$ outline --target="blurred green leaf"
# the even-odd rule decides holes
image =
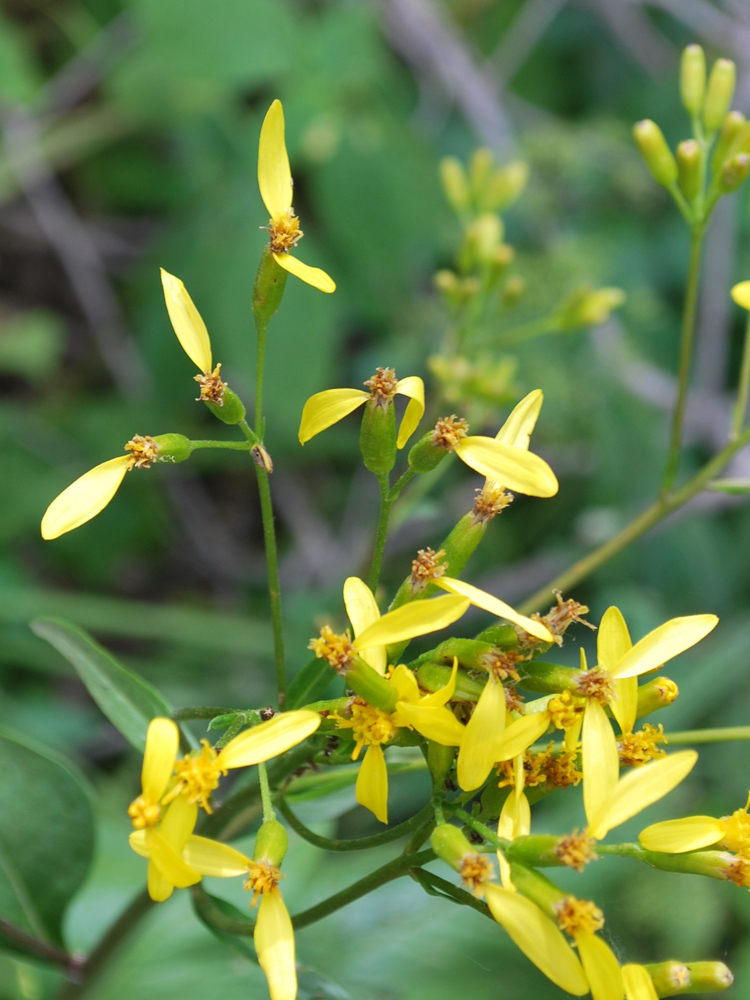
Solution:
[[[30,310],[11,317],[0,326],[0,371],[23,376],[32,381],[39,381],[53,374],[59,364],[64,348],[64,334],[60,316],[44,310]]]
[[[328,662],[318,658],[314,658],[307,662],[289,685],[287,700],[289,709],[297,709],[303,705],[308,704],[322,697],[331,680],[332,674]]]
[[[297,1000],[351,1000],[351,994],[336,983],[314,971],[302,969],[298,971],[298,983]]]

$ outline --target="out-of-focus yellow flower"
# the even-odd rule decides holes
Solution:
[[[292,208],[293,186],[288,156],[285,144],[283,108],[279,100],[274,100],[267,113],[260,134],[258,162],[258,179],[261,196],[271,218],[267,227],[270,237],[270,248],[276,263],[290,273],[326,293],[335,292],[336,284],[323,270],[306,265],[291,253],[303,235],[297,218]]]
[[[731,295],[735,303],[746,310],[750,310],[750,281],[742,281],[731,288]]]
[[[746,859],[750,859],[750,816],[748,812],[750,801],[750,796],[745,806],[728,816],[720,818],[698,815],[654,824],[644,829],[639,836],[642,846],[648,850],[676,854],[697,850],[717,844]]]

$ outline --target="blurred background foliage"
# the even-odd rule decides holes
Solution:
[[[451,320],[432,276],[452,264],[461,231],[441,192],[438,161],[486,146],[504,163],[522,158],[530,166],[528,188],[504,215],[505,238],[517,251],[509,273],[524,277],[526,291],[489,328],[485,364],[500,364],[500,376],[473,429],[493,432],[517,398],[539,386],[546,396],[534,443],[560,477],[561,491],[552,501],[520,498],[492,527],[468,570],[472,581],[516,603],[626,522],[655,494],[665,453],[688,236],[666,195],[651,182],[629,137],[633,120],[654,117],[673,145],[688,133],[675,82],[679,51],[691,40],[739,62],[736,108],[750,110],[750,7],[738,0],[3,0],[0,10],[0,630],[0,722],[76,762],[63,783],[73,800],[94,787],[97,833],[94,867],[65,920],[68,946],[85,951],[144,881],[143,864],[127,849],[125,808],[137,783],[139,761],[99,712],[62,658],[27,629],[30,618],[56,613],[86,628],[161,690],[172,704],[262,705],[273,698],[264,560],[253,473],[240,455],[200,453],[187,465],[129,477],[115,501],[93,522],[54,543],[41,543],[38,523],[48,502],[79,473],[117,453],[134,433],[182,432],[194,437],[223,436],[194,402],[193,371],[170,330],[157,271],[161,265],[184,280],[207,323],[223,373],[248,402],[252,397],[254,337],[248,301],[267,222],[256,185],[257,138],[263,115],[274,96],[283,101],[306,259],[330,271],[339,287],[330,298],[291,280],[269,340],[266,404],[292,670],[306,662],[306,641],[323,615],[343,616],[340,585],[367,562],[376,511],[376,481],[360,468],[355,417],[300,449],[295,433],[304,399],[325,387],[358,385],[380,364],[427,377],[435,409],[439,388],[425,361],[441,349]],[[746,722],[750,705],[747,558],[750,523],[744,499],[707,493],[578,588],[596,620],[611,602],[622,608],[636,637],[677,613],[718,612],[722,626],[673,671],[682,695],[663,720],[669,729]],[[322,986],[311,972],[299,995],[414,1000],[471,994],[478,998],[554,997],[558,993],[512,946],[499,928],[399,881],[298,935],[299,961],[341,984]],[[750,901],[733,886],[639,869],[614,859],[572,879],[605,908],[612,946],[627,960],[726,958],[739,980],[733,995],[750,997]],[[184,892],[154,913],[91,992],[92,998],[266,995],[257,966],[219,943],[193,918]],[[743,325],[727,294],[750,270],[747,194],[722,202],[712,224],[704,273],[686,469],[724,443]],[[384,597],[401,581],[417,546],[436,545],[471,504],[477,477],[455,464],[426,489],[405,495],[386,556]],[[741,805],[748,789],[746,744],[708,748],[690,781],[649,813],[649,822],[685,811],[722,815]],[[620,286],[628,301],[607,323],[499,349],[502,330],[534,320],[581,286]],[[284,888],[292,913],[361,876],[377,864],[371,856],[330,857],[295,839]],[[56,991],[58,975],[8,952],[0,958],[2,1000],[44,1000]],[[322,832],[369,833],[368,822],[348,791],[299,811]],[[540,828],[562,831],[583,823],[580,796],[571,793],[540,808]],[[426,790],[416,774],[393,781],[395,820]],[[581,629],[561,654],[570,663],[594,638]],[[740,454],[727,474],[748,476],[748,457]],[[461,394],[448,392],[441,408],[458,409]],[[50,857],[49,882],[67,861]]]

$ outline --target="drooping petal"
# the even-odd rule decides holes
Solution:
[[[322,269],[310,266],[288,253],[274,253],[273,257],[277,264],[291,274],[321,291],[329,294],[335,292],[336,285],[332,278]]]
[[[306,710],[298,710],[280,714],[234,737],[220,752],[219,761],[222,767],[233,768],[249,766],[266,761],[283,753],[301,742],[317,730],[320,724],[321,718],[317,713]]]
[[[553,637],[547,628],[540,622],[520,614],[509,605],[499,599],[464,581],[449,577],[441,577],[433,582],[443,589],[466,598],[475,606],[514,623],[522,628],[530,634],[546,642],[553,643]]]
[[[458,668],[458,660],[456,656],[454,659],[451,675],[447,683],[441,688],[421,698],[419,704],[424,707],[440,707],[446,705],[453,697],[455,692],[456,680]]]
[[[202,837],[193,835],[189,837],[182,853],[183,857],[187,864],[202,875],[221,878],[238,876],[247,874],[251,861],[238,851],[226,844]]]
[[[412,704],[398,701],[395,712],[395,721],[397,725],[406,725],[410,726],[427,738],[445,746],[460,746],[465,736],[465,728],[456,718],[450,710],[444,707],[425,707],[420,704]]]
[[[344,584],[343,595],[346,609],[355,637],[380,618],[380,613],[376,600],[369,587],[360,579],[356,577],[348,577]],[[384,646],[371,648],[362,654],[362,658],[380,674],[384,676],[386,669],[386,650]]]
[[[626,623],[622,614],[617,607],[612,606],[607,609],[602,617],[597,635],[597,652],[598,666],[610,672],[619,664],[633,646]]]
[[[538,418],[543,402],[543,392],[537,389],[529,393],[518,403],[496,435],[495,440],[506,446],[528,450],[530,438]]]
[[[196,825],[198,813],[198,807],[196,803],[190,803],[183,795],[178,795],[167,808],[158,830],[160,837],[180,856]]]
[[[529,802],[523,791],[518,797],[513,793],[509,794],[503,805],[499,819],[497,833],[499,837],[509,840],[513,840],[521,836],[529,836],[531,819]]]
[[[466,611],[470,604],[469,600],[452,594],[430,599],[408,603],[384,615],[355,639],[353,645],[358,651],[378,646],[385,646],[414,638],[445,628],[460,618]]]
[[[304,406],[298,435],[299,441],[303,445],[314,436],[336,423],[363,404],[369,397],[368,393],[360,390],[350,389],[330,389],[313,395],[306,402]]]
[[[291,171],[285,144],[283,110],[280,100],[274,100],[265,117],[260,133],[258,161],[258,182],[262,199],[271,218],[275,219],[291,207],[293,194]]]
[[[500,682],[491,677],[483,689],[465,729],[464,737],[459,751],[457,765],[457,776],[460,787],[465,791],[476,789],[484,783],[498,759],[501,751],[505,725],[506,705],[505,690]]]
[[[635,964],[629,964],[622,967],[621,971],[624,985],[626,1000],[658,1000],[658,996],[653,982],[648,972],[643,966]]]
[[[736,304],[745,309],[750,310],[750,281],[742,281],[731,288],[731,295]]]
[[[467,465],[490,480],[515,492],[537,497],[550,497],[555,495],[559,489],[557,480],[549,465],[536,455],[522,449],[501,444],[494,439],[481,436],[468,436],[457,443],[454,450]]]
[[[608,801],[603,804],[589,825],[589,835],[596,839],[601,839],[612,829],[620,825],[666,795],[678,785],[693,768],[699,756],[694,750],[686,750],[665,757],[633,770],[619,781]]]
[[[646,850],[675,854],[698,850],[715,844],[722,839],[722,826],[717,819],[707,816],[692,816],[674,820],[660,822],[647,827],[639,835],[639,841]]]
[[[584,713],[582,736],[583,786],[584,809],[589,822],[609,799],[618,782],[619,760],[615,735],[611,724],[602,706],[594,700],[588,700]]]
[[[271,1000],[295,1000],[297,993],[297,983],[295,959],[295,947],[292,923],[282,898],[278,892],[271,892],[262,896],[254,933],[254,943],[260,966],[266,976]]]
[[[179,746],[179,730],[175,723],[167,718],[154,718],[148,726],[141,778],[143,795],[157,803],[165,793],[174,768],[175,760]]]
[[[399,380],[395,392],[410,398],[400,425],[397,440],[397,448],[402,449],[416,429],[421,420],[425,410],[424,391],[424,384],[422,379],[416,376],[412,376]]]
[[[550,721],[546,712],[535,712],[514,720],[505,730],[503,739],[499,749],[498,762],[509,760],[522,753],[538,740],[549,727]]]
[[[147,872],[147,887],[150,898],[156,902],[166,901],[172,894],[174,890],[174,886],[172,882],[162,874],[154,861],[149,861]]]
[[[381,823],[388,824],[387,813],[388,779],[384,754],[382,748],[379,744],[373,744],[368,747],[359,769],[355,790],[357,802],[364,807],[370,810]]]
[[[615,678],[615,699],[610,706],[623,734],[632,730],[637,716],[638,696],[638,682],[636,677],[620,679]]]
[[[700,641],[714,629],[719,620],[717,616],[712,614],[698,615],[674,618],[655,629],[637,643],[613,669],[612,673],[619,678],[634,677],[658,668],[667,661],[683,652]]]
[[[210,372],[212,368],[212,353],[210,339],[206,326],[185,287],[182,281],[161,268],[161,277],[168,314],[175,333],[184,351],[202,373]]]
[[[396,691],[400,702],[417,704],[420,700],[420,693],[418,684],[414,673],[405,665],[401,664],[395,668],[390,680],[393,687]]]
[[[623,1000],[624,986],[620,966],[610,948],[602,939],[593,934],[580,933],[575,938],[584,971],[589,984],[593,1000]]]
[[[561,932],[555,925],[533,902],[521,895],[490,883],[484,883],[486,901],[494,919],[502,926],[520,950],[553,982],[568,993],[581,996],[588,992],[588,984],[580,963]]]
[[[114,496],[128,469],[131,456],[123,455],[98,465],[87,472],[64,490],[48,507],[41,522],[41,533],[44,540],[52,540],[84,524],[104,509]]]
[[[149,871],[154,865],[166,880],[177,888],[184,888],[197,883],[201,880],[201,875],[192,869],[172,847],[152,828],[146,830],[150,861]]]

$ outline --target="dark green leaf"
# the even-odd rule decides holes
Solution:
[[[312,658],[298,673],[289,686],[287,700],[289,709],[296,709],[305,704],[310,703],[322,697],[332,678],[331,669],[327,661],[317,658]]]

